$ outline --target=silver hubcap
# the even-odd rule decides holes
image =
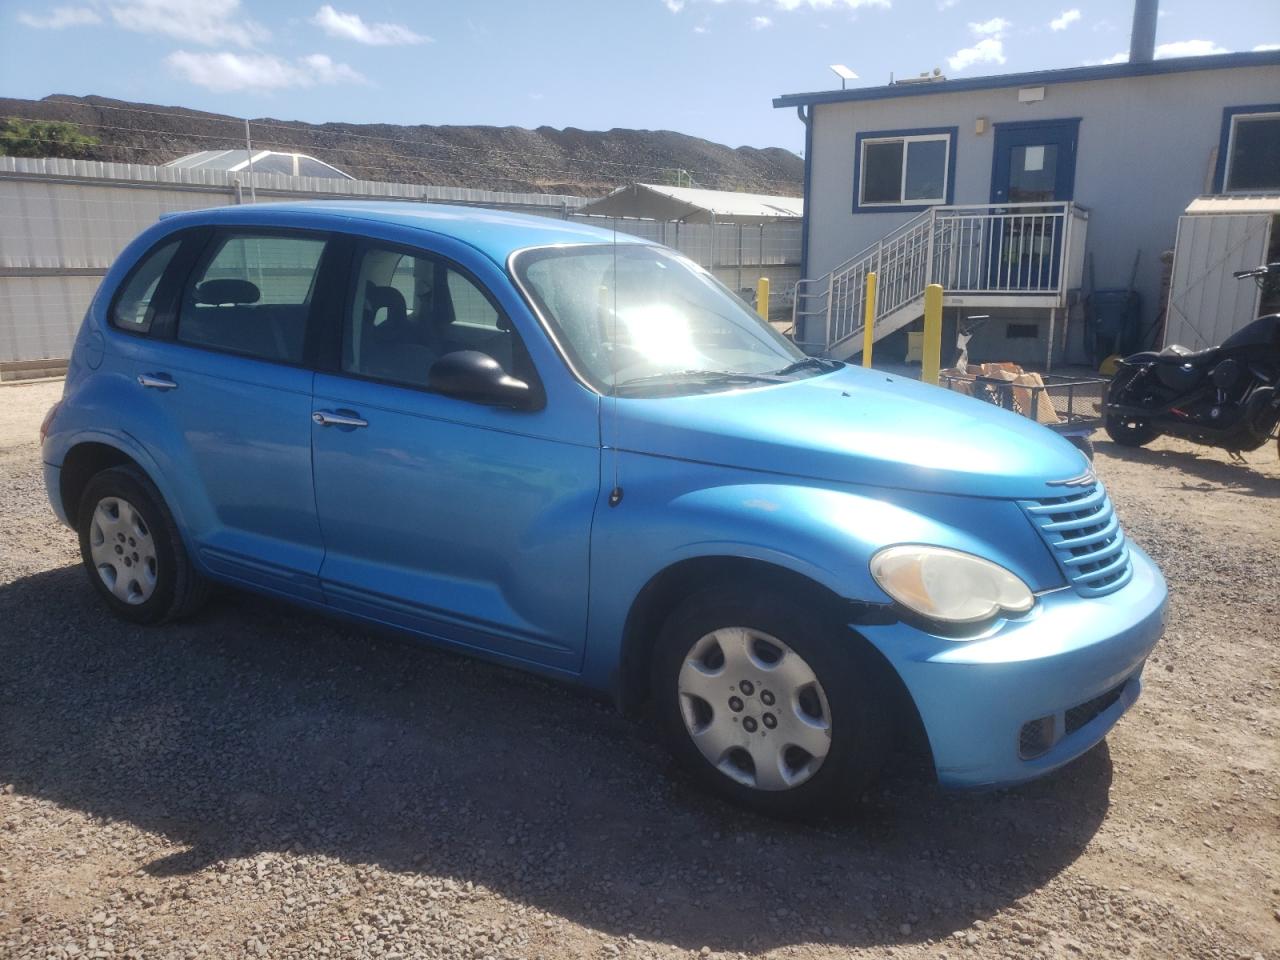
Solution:
[[[92,515],[90,531],[90,552],[96,571],[110,591],[123,602],[134,605],[145,603],[155,590],[158,568],[154,540],[141,514],[128,502],[118,497],[107,497],[99,501]]]
[[[690,650],[679,673],[678,688],[682,713],[688,733],[703,756],[722,773],[749,787],[769,791],[789,790],[815,775],[829,751],[831,740],[830,712],[825,692],[807,662],[780,640],[757,630],[736,627],[719,629],[701,638]]]

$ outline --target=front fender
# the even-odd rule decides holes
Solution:
[[[869,561],[878,548],[897,543],[929,543],[981,555],[1011,570],[1037,591],[1062,586],[1062,575],[1044,543],[1015,503],[1011,501],[916,493],[846,484],[840,485],[635,454],[621,454],[618,471],[624,499],[615,507],[599,509],[592,532],[590,608],[584,678],[593,686],[609,688],[619,666],[625,626],[634,601],[652,579],[681,561],[718,556],[757,560],[796,573],[851,601],[880,604],[891,602],[870,575]]]

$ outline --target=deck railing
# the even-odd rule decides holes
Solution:
[[[861,333],[865,314],[866,275],[873,270],[878,274],[875,325],[892,318],[898,321],[917,306],[927,284],[940,283],[948,295],[1032,296],[1064,298],[1065,291],[1080,284],[1087,211],[1072,202],[1067,202],[937,206],[919,214],[822,277],[797,283],[792,317],[810,345],[827,349]],[[812,318],[820,320],[820,341],[814,335]]]

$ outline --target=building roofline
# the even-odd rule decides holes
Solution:
[[[774,108],[787,108],[805,105],[935,95],[980,90],[1150,76],[1217,69],[1280,65],[1280,51],[1258,51],[1175,58],[1138,63],[1122,63],[1044,70],[1010,74],[923,82],[906,82],[876,87],[788,94],[773,99]]]

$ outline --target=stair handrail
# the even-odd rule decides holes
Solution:
[[[1088,210],[1071,201],[1025,202],[933,205],[904,222],[819,278],[797,281],[793,317],[824,315],[824,345],[826,349],[864,332],[862,304],[865,297],[865,274],[873,267],[881,283],[873,324],[923,298],[925,287],[936,281],[948,286],[952,271],[948,264],[935,263],[939,255],[950,257],[956,238],[938,235],[957,219],[1014,216],[1030,208],[1054,208],[1051,215],[1062,216],[1064,224],[1076,217],[1087,219]],[[1057,267],[1060,277],[1066,277],[1070,252],[1064,241]],[[822,309],[803,310],[800,305],[801,297],[824,301]],[[819,288],[804,294],[805,284]],[[840,325],[843,320],[850,321],[847,331]]]
[[[933,208],[929,210],[922,211],[915,216],[901,224],[879,239],[869,244],[851,257],[831,269],[828,273],[839,273],[876,250],[887,241],[892,241],[897,234],[915,226],[922,220],[929,216]]]

